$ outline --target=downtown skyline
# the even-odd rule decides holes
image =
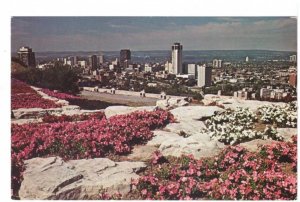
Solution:
[[[183,44],[183,50],[264,50],[297,51],[297,19],[289,17],[12,17],[11,25],[11,44],[12,52],[22,46],[27,45],[31,46],[36,52],[53,51],[117,51],[124,48],[128,48],[134,51],[161,50],[169,50],[170,46],[175,42],[179,42]]]

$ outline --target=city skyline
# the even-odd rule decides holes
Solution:
[[[297,51],[297,22],[295,18],[287,17],[13,17],[11,23],[11,40],[12,38],[11,47],[13,51],[25,45],[28,45],[38,52],[49,51],[115,51],[126,48],[136,51],[151,50],[168,50],[171,44],[178,42],[184,44],[186,50],[266,50]]]

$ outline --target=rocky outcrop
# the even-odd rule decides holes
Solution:
[[[184,120],[178,123],[172,123],[168,124],[165,128],[165,130],[170,132],[179,134],[183,134],[183,133],[190,136],[191,135],[197,134],[201,132],[202,130],[206,128],[206,127],[204,123],[205,122],[199,121],[188,120]]]
[[[284,105],[284,103],[280,102],[271,102],[255,100],[245,100],[234,98],[230,96],[222,96],[207,94],[203,97],[205,98],[201,101],[207,106],[210,105],[215,105],[222,106],[226,109],[232,109],[234,110],[239,107],[245,108],[249,108],[251,110],[255,111],[260,107],[264,105],[272,104],[277,105]]]
[[[186,106],[190,103],[187,101],[187,97],[178,98],[176,97],[172,97],[170,98],[169,98],[165,100],[159,100],[156,102],[156,106],[163,109],[169,109],[177,107]]]
[[[131,113],[137,111],[153,111],[157,108],[154,106],[150,106],[136,107],[118,106],[109,106],[111,107],[107,107],[104,111],[107,118],[109,118],[116,115],[122,115]]]
[[[27,119],[40,118],[46,115],[47,114],[59,114],[64,110],[61,108],[52,108],[48,109],[36,108],[19,108],[21,109],[12,110],[13,114],[16,120],[17,119]]]
[[[297,135],[297,128],[278,128],[276,129],[278,133],[278,135],[279,135],[283,137],[284,141],[292,141],[292,138],[290,138],[294,135]]]
[[[40,200],[50,199],[61,200],[67,200],[71,199],[75,200],[92,199],[98,199],[99,193],[105,189],[112,194],[118,191],[119,192],[124,195],[130,191],[131,187],[130,188],[131,179],[135,179],[139,177],[136,173],[147,166],[142,162],[130,162],[126,161],[122,162],[114,162],[106,158],[87,159],[77,160],[73,160],[66,162],[59,157],[50,157],[48,158],[36,158],[25,161],[25,167],[24,178],[19,193],[20,199],[25,200],[39,199]]]
[[[224,144],[217,142],[219,141],[210,140],[209,136],[206,134],[196,134],[198,135],[193,135],[187,138],[181,137],[174,139],[162,142],[162,143],[159,148],[159,149],[165,157],[166,156],[172,156],[179,157],[182,155],[187,155],[191,154],[197,159],[199,159],[205,157],[211,157],[217,155],[225,146]]]
[[[257,139],[243,143],[240,143],[239,146],[243,147],[249,151],[251,152],[255,152],[259,151],[259,147],[263,145],[270,145],[279,141],[269,140],[270,139],[264,140],[260,139]]]
[[[224,111],[225,110],[221,108],[216,106],[186,106],[184,107],[179,107],[172,110],[170,112],[173,114],[177,121],[196,120],[201,120],[201,119],[210,117],[216,114]]]

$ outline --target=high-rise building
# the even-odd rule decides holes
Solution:
[[[171,74],[173,73],[173,67],[172,63],[171,63],[167,61],[165,64],[165,71],[169,71],[167,72]]]
[[[174,43],[174,45],[172,45],[172,60],[173,70],[173,74],[177,74],[176,75],[184,73],[182,71],[182,52],[183,46],[179,43]]]
[[[249,62],[249,57],[247,56],[245,60],[245,62]]]
[[[218,59],[214,59],[213,62],[213,67],[216,68],[221,68],[222,66],[222,60]]]
[[[196,79],[197,75],[197,68],[196,64],[188,64],[187,67],[187,74],[190,74],[195,76]]]
[[[126,68],[131,61],[131,51],[128,49],[122,49],[120,52],[120,66],[124,68]]]
[[[212,81],[212,68],[210,67],[206,67],[206,65],[201,65],[203,66],[197,65],[198,73],[198,81],[197,83],[198,87],[210,86]]]
[[[67,64],[71,65],[69,66],[73,66],[77,65],[77,56],[70,56],[68,59]]]
[[[297,56],[295,55],[291,55],[290,58],[290,62],[296,62],[297,60]]]
[[[21,47],[18,52],[19,59],[28,67],[36,68],[34,67],[36,67],[35,54],[32,50],[31,48],[27,47]]]
[[[102,53],[102,51],[98,57],[98,64],[103,64],[104,62],[104,57]]]
[[[89,56],[89,65],[91,69],[92,70],[96,70],[98,66],[97,60],[97,56],[96,55],[93,55]]]

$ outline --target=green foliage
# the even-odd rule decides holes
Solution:
[[[75,93],[79,92],[78,83],[77,85],[78,77],[78,71],[77,69],[73,69],[67,66],[63,66],[62,64],[56,63],[54,67],[48,68],[43,70],[35,68],[27,68],[26,70],[12,74],[12,77],[16,78],[25,82],[31,85],[38,86],[38,87],[47,88],[51,90],[58,90],[62,92]]]

